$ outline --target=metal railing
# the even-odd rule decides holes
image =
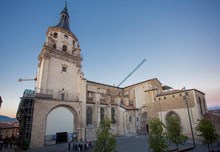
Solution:
[[[61,90],[56,90],[58,91],[51,89],[35,88],[35,97],[42,98],[50,99],[54,99],[68,101],[79,101],[79,97],[77,93],[72,93],[67,91]]]
[[[45,135],[44,144],[47,145],[56,144],[57,137],[55,133],[54,135]],[[70,141],[77,141],[78,133],[76,132],[72,132],[74,133],[67,133],[67,140]]]

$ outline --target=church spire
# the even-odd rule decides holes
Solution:
[[[61,11],[60,16],[60,20],[58,24],[57,23],[56,27],[60,27],[65,29],[71,32],[70,28],[69,27],[69,16],[67,6],[67,1],[65,1],[65,6],[63,10]]]

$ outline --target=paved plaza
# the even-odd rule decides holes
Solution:
[[[150,150],[147,143],[148,137],[149,136],[143,135],[138,135],[140,136],[124,137],[118,137],[116,138],[117,142],[117,152],[150,152]],[[58,144],[54,145],[46,146],[42,148],[39,148],[26,150],[26,152],[64,152],[68,151],[68,144],[66,143],[64,144]],[[196,141],[196,148],[192,149],[193,150],[188,150],[188,152],[208,152],[208,150],[207,146],[198,141]],[[180,145],[180,149],[190,147],[194,146],[193,145],[192,140],[188,140],[184,145]],[[215,145],[214,146],[215,151],[220,152],[220,143],[219,143]],[[16,150],[10,149],[4,149],[1,151],[7,152],[11,152]],[[175,147],[175,146],[171,146],[170,149],[176,148]],[[94,150],[87,150],[87,152],[91,152]],[[73,151],[72,149],[69,151]],[[93,145],[94,147],[94,142]]]

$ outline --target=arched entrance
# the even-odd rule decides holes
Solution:
[[[67,106],[60,106],[53,108],[48,114],[46,120],[46,126],[45,141],[45,145],[49,145],[51,144],[67,142],[68,140],[72,140],[74,136],[75,138],[76,136],[76,128],[75,119],[74,113],[72,108]]]
[[[167,119],[170,117],[174,117],[175,118],[179,121],[181,127],[181,122],[180,117],[176,112],[172,111],[171,111],[167,113],[165,119],[166,119],[166,123],[167,123]]]
[[[141,117],[141,121],[140,124],[141,122],[140,126],[141,124],[140,134],[145,134],[149,132],[148,125],[148,121],[147,112],[143,112],[145,113],[142,113]]]

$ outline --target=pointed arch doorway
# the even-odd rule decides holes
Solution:
[[[148,119],[147,112],[145,112],[141,114],[141,123],[140,121],[141,125],[141,129],[140,132],[141,134],[145,134],[149,133]]]

